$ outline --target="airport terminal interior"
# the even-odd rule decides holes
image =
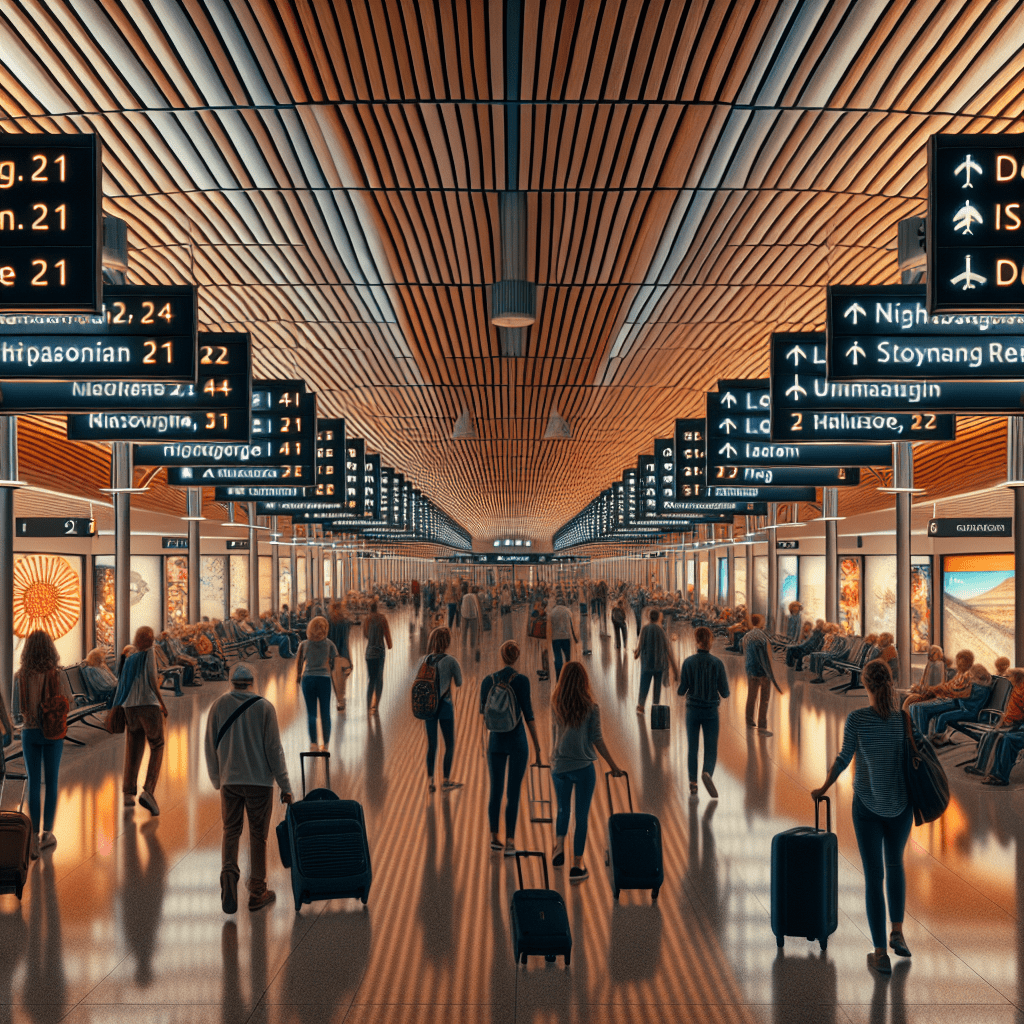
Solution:
[[[6,778],[0,797],[0,1024],[618,1024],[1009,1024],[1024,1021],[1024,767],[1024,278],[1024,4],[1002,0],[0,0],[0,717]],[[864,837],[920,811],[904,850],[904,923],[879,939],[870,894],[884,892]],[[254,859],[247,811],[234,875],[222,841],[243,789],[258,806]],[[867,719],[852,762],[818,806],[812,795]],[[681,694],[681,674],[708,672],[707,644],[724,673]],[[899,856],[886,847],[887,910],[898,901]],[[448,637],[459,675],[426,656]],[[912,739],[888,727],[905,700]],[[925,814],[921,771],[943,803]],[[242,692],[265,699],[234,718]]]

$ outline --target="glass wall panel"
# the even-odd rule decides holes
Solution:
[[[814,620],[825,617],[826,600],[825,581],[825,556],[800,555],[799,560],[799,600],[803,606],[802,618]]]
[[[214,556],[200,556],[200,616],[223,620],[227,613],[227,558],[224,554]]]
[[[25,637],[38,629],[45,630],[53,640],[63,665],[73,665],[83,659],[85,638],[83,618],[83,560],[81,556],[16,553],[14,557],[13,588],[14,665],[18,666]]]
[[[165,605],[164,628],[171,629],[188,621],[188,557],[184,555],[164,556],[165,586]]]
[[[791,602],[798,599],[798,557],[793,555],[783,555],[778,557],[779,608],[783,616],[788,614],[787,606]]]
[[[240,608],[249,609],[249,560],[247,554],[228,556],[230,580],[229,587],[229,614]],[[248,609],[252,618],[252,610]]]
[[[141,626],[146,625],[158,631],[163,618],[162,597],[163,584],[161,555],[149,556],[132,555],[130,565],[130,630],[132,634]],[[115,592],[114,587],[115,562],[114,554],[95,556],[94,563],[96,638],[97,645],[113,647],[115,626],[114,621]]]
[[[708,573],[708,560],[705,558],[701,558],[699,564],[699,601],[708,601],[709,574]]]
[[[693,556],[686,559],[687,584],[686,589],[687,595],[692,598],[696,597],[694,592],[695,584],[695,562]]]
[[[719,557],[717,561],[717,596],[716,600],[719,605],[727,605],[730,601],[728,573],[728,557]]]
[[[754,555],[753,607],[752,614],[766,615],[768,588],[768,559],[766,555]]]
[[[1005,656],[1014,659],[1014,555],[1008,553],[944,556],[943,561],[943,649],[951,658],[959,649],[968,648],[975,652],[976,659],[991,670],[996,657]]]
[[[308,600],[307,593],[306,557],[305,553],[299,553],[297,558],[298,594],[298,600],[300,604]]]
[[[896,622],[896,555],[871,555],[864,558],[865,629],[867,633],[887,632],[895,634]],[[931,561],[929,556],[913,556],[911,574],[911,617],[912,645],[915,652],[926,652],[931,632]]]
[[[291,600],[291,568],[289,558],[281,557],[279,564],[280,579],[279,582],[279,606],[282,607],[286,605],[290,608]]]
[[[270,555],[260,555],[258,560],[259,568],[259,584],[260,606],[262,610],[267,611],[271,609],[271,602],[272,588],[271,578],[272,564]]]
[[[839,609],[840,625],[847,634],[857,636],[862,635],[862,565],[861,558],[857,556],[845,556],[839,559]]]
[[[734,567],[734,584],[735,592],[734,605],[746,604],[746,586],[747,582],[746,577],[747,573],[745,552],[745,548],[737,548]]]

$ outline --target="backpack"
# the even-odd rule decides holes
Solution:
[[[436,717],[439,711],[440,701],[438,686],[436,665],[443,655],[431,655],[426,657],[420,666],[411,689],[411,704],[414,717],[421,719],[428,719]]]
[[[70,705],[68,698],[62,693],[57,669],[51,669],[44,684],[43,696],[39,704],[38,723],[44,739],[51,740],[63,740],[67,733],[68,722],[67,721]]]
[[[513,731],[519,723],[521,715],[520,710],[511,682],[512,674],[499,675],[495,674],[485,702],[483,714],[486,727],[492,732],[500,732],[505,733]]]

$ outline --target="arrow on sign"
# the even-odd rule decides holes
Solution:
[[[858,357],[862,356],[866,357],[866,351],[855,341],[851,347],[847,350],[846,355],[848,358],[852,358],[852,362],[854,366],[858,366]]]
[[[736,397],[730,392],[726,392],[722,397],[722,404],[727,407],[731,407],[737,403]]]
[[[855,302],[844,311],[843,316],[845,318],[852,316],[852,323],[856,326],[858,322],[858,315],[866,317],[866,310],[858,303]]]
[[[723,447],[719,449],[719,454],[724,455],[728,458],[733,457],[737,454],[737,451],[728,441]]]
[[[798,375],[794,375],[794,384],[789,388],[785,392],[786,397],[793,397],[795,401],[799,401],[799,395],[801,394],[805,396],[808,395],[806,389],[799,385],[799,380]]]
[[[720,429],[724,430],[727,434],[731,434],[731,429],[738,429],[737,424],[729,418],[719,424]]]
[[[792,357],[795,366],[798,366],[800,358],[807,358],[806,353],[798,346],[794,346],[786,355],[787,359]]]

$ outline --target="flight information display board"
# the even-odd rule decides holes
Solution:
[[[676,475],[675,494],[676,501],[700,496],[707,482],[706,471],[706,422],[704,418],[676,419],[674,446],[675,468]]]
[[[657,467],[658,461],[655,456],[639,456],[637,464],[637,514],[641,519],[657,515],[658,483]]]
[[[214,500],[218,502],[240,502],[306,498],[312,495],[313,488],[306,487],[284,486],[236,485],[238,486],[216,486]]]
[[[345,420],[341,418],[321,418],[318,421],[317,459],[316,470],[316,496],[331,499],[339,498],[343,492],[344,484],[346,445],[346,435]]]
[[[193,286],[107,286],[106,309],[102,314],[59,315],[28,312],[0,317],[0,379],[123,380],[176,381],[196,382],[197,376],[197,289]]]
[[[816,490],[814,486],[795,487],[726,485],[718,486],[712,485],[707,488],[708,498],[719,499],[744,500],[768,502],[788,502],[801,501],[812,502],[816,500]],[[851,469],[846,472],[856,472]]]
[[[0,134],[0,310],[26,309],[70,312],[99,310],[102,299],[102,178],[100,141],[95,134]]]
[[[827,290],[826,334],[827,338],[827,375],[830,380],[879,381],[931,380],[966,381],[1021,378],[1024,367],[1024,316],[956,315],[929,315],[922,286],[830,286]]]
[[[927,305],[931,313],[990,312],[1024,312],[1024,140],[1015,134],[932,135],[928,144]]]
[[[381,486],[381,457],[376,454],[366,454],[364,461],[364,494],[363,511],[364,517],[374,520],[383,520],[382,511]],[[419,492],[413,492],[415,498]]]
[[[364,518],[365,466],[365,441],[361,438],[347,438],[345,451],[344,504],[349,515],[358,518]]]

